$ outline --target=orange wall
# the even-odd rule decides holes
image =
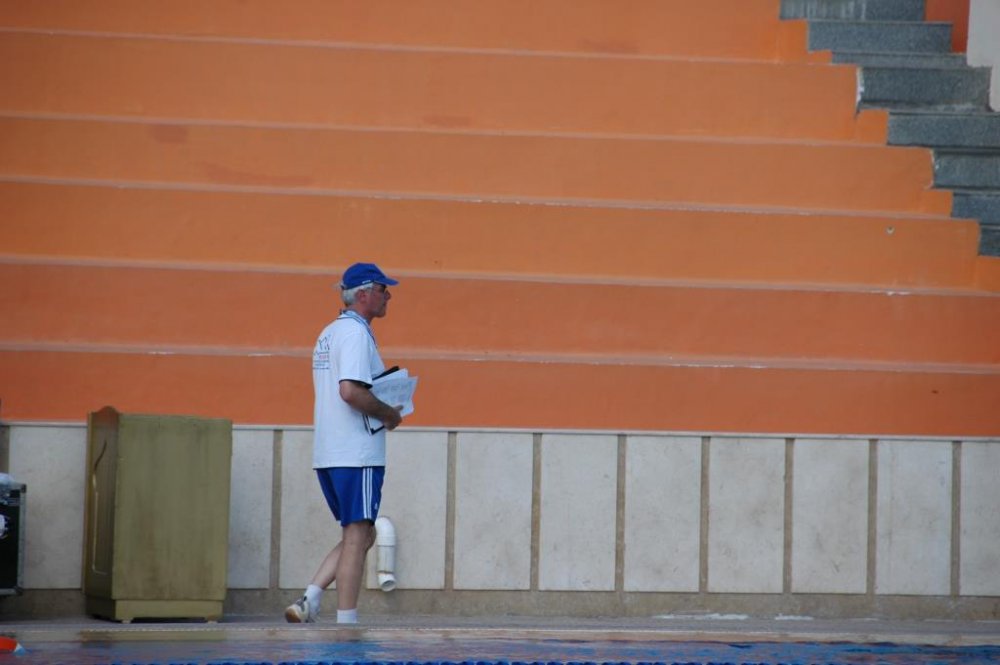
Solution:
[[[440,19],[419,25],[396,0],[304,0],[278,12],[271,0],[54,0],[44,3],[0,3],[0,115],[0,307],[0,394],[6,419],[74,420],[109,403],[124,411],[191,413],[265,425],[310,422],[309,352],[316,334],[338,307],[330,285],[351,260],[374,260],[404,281],[394,293],[391,318],[377,326],[386,359],[421,376],[418,410],[408,425],[432,426],[989,435],[1000,431],[1000,348],[983,331],[1000,328],[997,264],[977,258],[978,225],[950,218],[951,193],[934,189],[930,150],[885,146],[886,113],[855,114],[855,68],[805,63],[804,22],[781,22],[775,0],[429,0]],[[968,2],[930,2],[928,16],[956,21],[963,44]]]

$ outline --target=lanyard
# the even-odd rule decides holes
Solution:
[[[368,322],[358,314],[352,310],[343,310],[338,318],[338,319],[352,319],[362,324],[373,342],[377,349],[377,343],[372,330]]]

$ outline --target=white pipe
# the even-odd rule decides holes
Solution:
[[[396,537],[393,523],[386,517],[378,517],[375,522],[376,533],[377,561],[376,569],[378,586],[384,593],[396,589],[396,582],[394,574]]]

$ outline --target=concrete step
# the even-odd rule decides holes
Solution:
[[[342,43],[429,47],[468,48],[775,60],[784,36],[790,30],[779,19],[775,0],[714,0],[706,3],[687,0],[631,0],[624,6],[620,0],[426,0],[411,3],[394,0],[305,0],[293,12],[270,0],[214,0],[210,3],[169,0],[78,0],[70,2],[0,3],[0,26],[45,31],[74,31],[214,39],[278,40],[287,42]]]
[[[64,114],[315,125],[644,134],[795,137],[885,143],[882,118],[855,115],[855,75],[846,68],[766,62],[547,55],[445,50],[342,47],[296,44],[186,41],[69,34],[7,33],[0,40],[0,109],[25,114]]]
[[[186,188],[214,188],[301,193],[407,194],[434,197],[470,196],[495,200],[705,205],[946,214],[952,209],[950,193],[932,190],[932,157],[927,149],[805,142],[778,142],[707,139],[627,139],[490,133],[286,128],[180,123],[153,123],[0,117],[0,177],[116,184],[148,184]]]
[[[986,256],[1000,257],[1000,225],[989,225],[983,224],[981,227],[980,253]]]
[[[542,358],[562,355],[579,359],[630,358],[639,364],[723,359],[738,364],[841,366],[848,364],[894,364],[900,366],[993,366],[1000,373],[1000,348],[986,330],[1000,330],[1000,296],[994,294],[910,293],[901,298],[898,292],[755,287],[744,285],[642,285],[614,283],[555,283],[549,280],[448,278],[409,275],[393,288],[388,310],[392,325],[376,325],[380,346],[434,355]],[[0,291],[0,311],[5,311],[0,347],[27,343],[55,347],[69,342],[107,348],[308,355],[318,332],[340,305],[334,285],[340,273],[293,273],[257,270],[209,270],[62,265],[0,264],[0,283],[18,286]]]
[[[854,64],[865,67],[889,67],[941,69],[952,68],[963,68],[967,66],[965,54],[949,53],[945,54],[939,53],[914,53],[910,52],[898,53],[885,52],[881,53],[846,51],[839,50],[832,53],[832,62],[836,64]]]
[[[922,436],[994,436],[1000,429],[1000,411],[991,397],[1000,394],[1000,372],[894,367],[845,370],[802,367],[740,366],[723,362],[656,365],[609,361],[577,360],[563,356],[533,359],[430,357],[384,346],[381,350],[387,363],[405,366],[421,380],[415,398],[416,411],[403,425],[443,428],[505,428],[625,431],[681,431],[805,433],[838,433]],[[152,354],[145,352],[62,348],[57,350],[0,350],[0,374],[5,381],[4,414],[6,420],[79,421],[88,413],[111,403],[126,413],[175,413],[228,418],[241,424],[298,425],[311,422],[313,398],[308,356],[199,354],[195,353]],[[376,333],[393,325],[391,319],[377,324]],[[608,390],[608,386],[628,386],[628,390]]]
[[[896,21],[922,21],[925,17],[925,0],[782,0],[780,14],[782,19],[820,19]]]
[[[970,152],[947,150],[936,150],[934,160],[935,186],[960,189],[1000,190],[1000,151],[984,151]]]
[[[935,148],[990,149],[1000,150],[1000,113],[990,112],[975,112],[969,113],[922,111],[893,111],[889,117],[889,144],[900,145],[925,146]]]
[[[989,101],[990,68],[937,68],[885,67],[862,67],[859,75],[860,103],[862,107],[899,109],[916,108],[927,108],[969,110],[987,110]]]
[[[985,256],[1000,257],[1000,190],[980,190],[954,189],[954,197],[953,214],[957,217],[980,220],[980,232],[979,253]]]
[[[237,267],[336,273],[355,260],[356,247],[363,246],[374,223],[380,231],[379,260],[407,274],[475,275],[519,275],[563,281],[603,280],[622,283],[711,282],[838,284],[894,287],[967,288],[973,284],[978,238],[977,223],[949,218],[899,215],[849,215],[679,206],[661,209],[619,206],[531,204],[487,201],[220,191],[10,182],[0,182],[0,200],[7,202],[0,258],[23,261],[60,260],[103,264]],[[642,242],[621,243],[622,238],[643,238]]]
[[[951,37],[952,27],[949,23],[932,22],[810,20],[808,24],[808,47],[812,50],[887,52],[948,53],[951,49]]]
[[[1000,191],[989,191],[955,188],[953,214],[958,217],[978,219],[984,224],[996,226],[1000,225]]]

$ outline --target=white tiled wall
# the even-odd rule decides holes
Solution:
[[[312,431],[295,430],[284,432],[281,444],[281,494],[275,498],[280,501],[280,527],[278,584],[281,588],[302,589],[309,583],[326,554],[340,541],[341,528],[332,515],[326,503],[312,467]]]
[[[443,589],[445,584],[445,559],[448,477],[448,434],[444,432],[391,432],[387,439],[387,468],[380,514],[392,520],[396,535],[396,581],[398,589]],[[374,585],[374,556],[369,556],[369,585]]]
[[[542,437],[541,506],[539,552],[539,588],[543,590],[608,591],[615,589],[617,474],[617,437],[601,435],[570,435],[548,434]]]
[[[80,588],[82,583],[83,530],[86,472],[86,427],[39,426],[11,428],[10,437],[10,473],[16,481],[26,485],[26,512],[24,528],[24,552],[23,581],[25,588]]]
[[[970,442],[963,444],[961,463],[961,488],[960,589],[962,595],[979,596],[1000,596],[1000,443]]]
[[[784,467],[785,443],[783,439],[757,438],[729,438],[717,437],[710,441],[708,540],[708,590],[714,592],[739,593],[781,593],[783,584],[784,518]]]
[[[701,437],[632,436],[627,439],[624,541],[624,591],[698,592],[700,572],[701,448]]]
[[[566,433],[401,431],[388,435],[389,465],[381,512],[393,520],[398,538],[396,576],[399,589],[482,591],[527,590],[779,594],[788,579],[794,594],[865,594],[870,583],[877,594],[951,597],[955,578],[962,596],[1000,596],[1000,441],[970,441],[960,444],[960,469],[953,470],[953,443],[945,440],[876,440],[875,468],[870,470],[870,441],[813,437],[793,440],[791,478],[786,479],[786,440],[774,437],[711,437],[704,470],[702,436],[574,434]],[[272,568],[277,565],[277,589],[302,589],[340,535],[311,471],[311,431],[234,428],[230,525],[229,584],[232,589],[270,589]],[[27,487],[25,586],[30,589],[75,589],[81,586],[86,427],[23,424],[10,427],[9,472]],[[272,542],[274,509],[280,517],[277,542]],[[869,543],[869,514],[874,515],[874,543]],[[277,462],[281,488],[272,486]],[[959,473],[960,488],[952,487],[953,472]]]
[[[865,593],[867,585],[869,478],[869,444],[867,440],[847,440],[797,439],[794,445],[794,463],[792,521],[791,591],[798,593]]]
[[[270,582],[270,564],[272,553],[273,458],[274,442],[274,432],[269,430],[236,430],[233,434],[231,477],[231,496],[229,520],[228,587],[238,589],[268,588]]]
[[[456,589],[504,589],[525,590],[530,589],[533,473],[533,438],[531,434],[515,433],[462,433],[457,436],[454,545],[454,585]]]
[[[952,443],[936,441],[900,441],[879,442],[878,463],[876,580],[875,589],[878,594],[946,595],[950,593],[951,568],[952,496]]]

